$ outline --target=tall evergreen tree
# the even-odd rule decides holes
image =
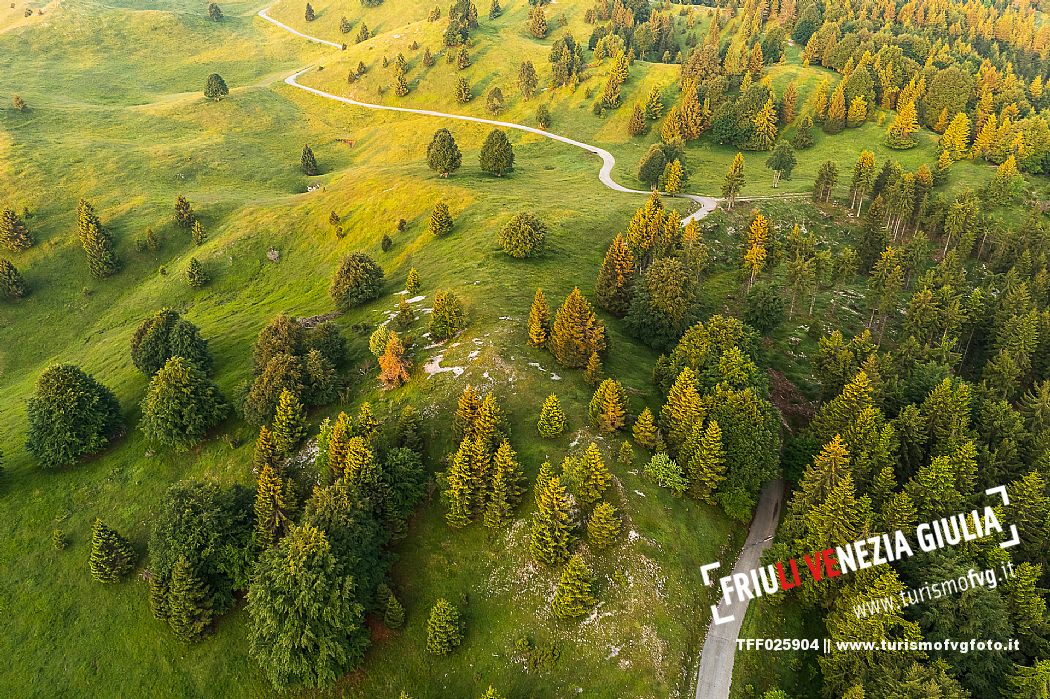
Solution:
[[[28,288],[22,275],[12,263],[4,258],[0,258],[0,297],[8,299],[16,299],[24,297],[28,292]]]
[[[551,319],[550,309],[541,288],[537,288],[529,313],[528,324],[529,344],[537,348],[545,346],[549,338]]]
[[[651,410],[647,406],[638,417],[632,429],[632,434],[636,443],[640,446],[650,451],[656,450],[658,445],[662,441]]]
[[[537,425],[538,433],[545,438],[553,438],[561,435],[565,429],[565,416],[556,394],[552,393],[545,399],[541,409]]]
[[[592,423],[600,427],[605,431],[612,432],[623,428],[626,423],[628,400],[626,391],[620,383],[613,379],[605,379],[598,387],[592,397],[589,407],[589,413]]]
[[[738,195],[745,183],[744,168],[744,159],[742,153],[737,153],[727,171],[724,183],[722,189],[722,197],[727,200],[728,209],[732,209]]]
[[[438,173],[443,177],[447,177],[460,167],[462,159],[461,153],[452,134],[447,129],[443,128],[436,131],[427,149],[427,163],[429,168]]]
[[[289,524],[288,512],[289,508],[284,499],[285,491],[285,484],[274,467],[267,463],[261,467],[258,476],[254,510],[256,526],[256,542],[264,550],[274,545],[284,533]]]
[[[592,352],[603,353],[606,347],[605,325],[598,319],[593,310],[578,288],[574,288],[556,314],[548,342],[548,346],[558,363],[565,367],[578,368],[585,366]]]
[[[275,547],[263,553],[257,565],[248,594],[248,603],[250,652],[278,689],[293,686],[324,688],[332,686],[336,680],[358,665],[369,642],[363,623],[363,608],[356,600],[354,578],[338,574],[337,561],[325,533],[309,524],[292,527]]]
[[[571,513],[568,495],[559,477],[551,475],[537,494],[537,510],[532,521],[530,552],[537,561],[550,565],[557,565],[569,558],[569,548],[571,541]]]
[[[229,407],[219,390],[195,365],[180,357],[172,357],[152,378],[141,405],[142,415],[140,427],[150,441],[181,450],[187,449],[203,439],[207,432],[225,417]]]
[[[462,624],[458,610],[454,607],[444,598],[438,598],[432,608],[427,624],[427,633],[426,650],[430,653],[437,655],[447,655],[461,645],[463,638]]]
[[[580,555],[576,554],[570,558],[563,572],[552,601],[552,610],[555,616],[560,619],[568,619],[580,617],[589,612],[597,603],[592,591],[594,582],[592,573]]]
[[[690,367],[684,367],[673,383],[661,412],[661,420],[667,440],[673,454],[677,454],[691,435],[695,425],[702,422],[705,415],[705,411],[697,386],[697,375]]]
[[[34,241],[22,219],[12,209],[6,208],[0,211],[0,245],[13,252],[19,252],[27,249],[32,246]]]
[[[574,469],[571,477],[574,493],[579,501],[585,505],[589,505],[599,500],[608,486],[610,475],[601,453],[596,444],[592,441],[581,456],[574,460]]]
[[[92,529],[89,565],[92,578],[99,582],[106,583],[117,582],[130,572],[135,562],[135,555],[130,543],[122,536],[114,530],[105,525],[100,519],[96,519]]]
[[[172,570],[168,592],[167,619],[174,633],[185,641],[197,640],[210,626],[213,615],[211,595],[205,583],[199,579],[185,556],[179,556]]]
[[[428,223],[428,231],[433,235],[437,237],[442,237],[448,234],[452,230],[454,223],[447,204],[443,200],[436,203]]]
[[[34,395],[27,400],[28,425],[27,450],[45,469],[73,465],[84,456],[95,453],[107,446],[120,426],[122,420],[120,406],[114,393],[76,366],[67,364],[49,367],[39,377]]]
[[[513,149],[504,131],[495,128],[489,134],[482,145],[479,157],[481,170],[486,173],[500,177],[513,170],[514,156]]]
[[[632,296],[635,267],[634,258],[627,244],[626,238],[621,234],[617,234],[609,248],[599,272],[596,287],[598,306],[618,317],[623,317],[629,309]]]
[[[699,422],[695,427],[692,439],[696,441],[695,447],[690,450],[689,459],[685,464],[687,475],[690,482],[690,491],[693,496],[710,503],[714,502],[714,493],[725,479],[725,453],[722,441],[722,433],[716,420],[709,420],[704,428]]]
[[[604,549],[612,545],[619,536],[621,529],[621,522],[613,505],[603,501],[596,505],[587,524],[587,536],[589,544],[596,549]]]

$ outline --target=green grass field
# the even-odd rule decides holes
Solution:
[[[92,582],[86,569],[90,523],[98,516],[131,537],[142,555],[159,498],[171,483],[191,477],[250,484],[251,429],[233,418],[200,448],[188,453],[153,452],[135,427],[146,382],[129,361],[129,337],[145,315],[172,306],[199,326],[216,356],[216,382],[230,396],[250,374],[250,347],[260,329],[280,311],[303,317],[332,310],[327,285],[341,255],[362,250],[379,260],[389,279],[381,299],[338,319],[357,357],[346,402],[317,413],[314,421],[370,398],[380,413],[409,401],[421,406],[431,422],[430,467],[440,471],[452,446],[448,413],[467,382],[495,391],[511,416],[513,442],[529,472],[596,438],[611,461],[616,445],[593,434],[585,420],[590,391],[579,372],[559,371],[549,355],[526,347],[525,320],[534,289],[541,285],[553,305],[577,285],[589,293],[606,247],[645,197],[610,192],[597,181],[598,159],[583,151],[514,131],[515,173],[500,180],[480,174],[476,158],[488,128],[425,117],[368,112],[318,98],[280,82],[289,72],[314,65],[302,82],[365,100],[483,115],[485,90],[499,84],[509,101],[502,119],[533,125],[539,102],[551,103],[553,130],[614,151],[618,181],[636,187],[635,164],[656,135],[630,140],[624,130],[631,104],[657,85],[672,90],[678,67],[638,62],[625,89],[625,106],[603,119],[590,113],[609,66],[594,66],[578,91],[520,100],[515,83],[518,63],[527,55],[545,77],[549,44],[525,35],[526,0],[510,0],[495,23],[482,16],[471,67],[460,73],[440,55],[433,69],[418,65],[424,47],[437,51],[444,22],[426,22],[429,6],[394,0],[370,10],[351,0],[314,3],[319,18],[306,27],[300,2],[278,2],[272,16],[302,30],[338,42],[342,15],[380,34],[341,53],[291,36],[255,16],[258,3],[222,3],[225,22],[209,22],[204,3],[68,0],[26,19],[23,4],[0,11],[0,205],[28,210],[36,247],[11,257],[33,290],[28,299],[0,305],[0,443],[6,472],[0,486],[0,609],[6,621],[0,636],[0,696],[267,696],[273,692],[247,654],[244,611],[229,613],[202,644],[183,644],[149,614],[145,583],[135,577],[110,588]],[[378,634],[363,669],[343,682],[337,693],[349,697],[473,697],[493,683],[512,696],[663,697],[687,693],[706,626],[708,600],[701,590],[699,564],[730,556],[744,534],[716,509],[672,497],[629,467],[615,465],[615,504],[625,512],[625,544],[594,559],[602,602],[592,619],[573,625],[553,621],[548,607],[556,573],[534,566],[527,554],[528,505],[499,540],[488,541],[481,527],[450,532],[436,495],[421,508],[398,552],[392,581],[409,614],[404,631]],[[108,452],[69,470],[42,473],[25,453],[25,401],[42,369],[54,362],[75,362],[116,391],[124,409],[128,432]],[[354,324],[376,325],[394,307],[409,267],[419,268],[428,307],[437,289],[454,289],[465,301],[470,325],[455,345],[438,350],[415,349],[412,381],[386,394],[364,368],[368,339]],[[660,404],[650,385],[655,353],[627,339],[619,322],[608,318],[612,348],[606,371],[629,387],[633,412]],[[105,282],[91,278],[73,226],[78,198],[90,198],[115,238],[123,269]],[[435,597],[461,602],[468,626],[464,648],[445,660],[423,656],[425,616]],[[781,191],[806,191],[821,159],[846,163],[882,136],[871,124],[833,138],[821,136]],[[533,210],[550,225],[549,253],[538,261],[515,261],[498,251],[494,234],[519,210]],[[703,142],[689,148],[690,191],[716,195],[733,151]],[[462,169],[446,181],[426,169],[424,151],[434,129],[450,127],[464,153]],[[572,429],[558,440],[540,441],[533,428],[540,403],[553,390],[561,397]],[[559,644],[562,660],[529,674],[513,648],[520,635]],[[198,250],[171,219],[178,194],[189,197],[210,235]],[[553,37],[565,26],[586,43],[585,0],[568,0],[549,7]],[[377,91],[393,77],[380,63],[403,51],[413,91],[403,100]],[[457,223],[452,236],[437,241],[425,232],[426,217],[437,200],[448,201]],[[748,196],[772,193],[763,154],[748,155]],[[205,101],[200,91],[211,72],[222,73],[232,93],[218,104]],[[706,283],[713,304],[735,303],[736,284],[725,274]],[[194,255],[214,279],[204,291],[191,291],[182,274]],[[893,154],[908,168],[933,160],[936,144],[928,133],[919,149]],[[987,177],[988,167],[960,162],[952,172],[952,187]],[[297,167],[303,143],[312,145],[324,174],[307,179]],[[465,373],[427,376],[422,367],[437,351]],[[136,252],[134,242],[150,226],[164,239],[159,253]],[[456,104],[451,89],[462,74],[476,86],[469,105]],[[786,64],[772,70],[777,85],[790,73],[815,81],[819,71]],[[366,78],[348,87],[345,73],[360,60],[370,66]],[[348,233],[339,240],[326,220],[334,210]],[[70,537],[67,550],[51,548],[54,528]],[[696,32],[702,37],[709,11],[696,7]],[[14,92],[31,107],[23,114],[8,108]],[[384,233],[395,239],[389,254],[379,248]]]

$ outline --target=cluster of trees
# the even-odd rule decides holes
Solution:
[[[628,331],[642,342],[657,348],[669,348],[697,320],[699,313],[698,287],[699,275],[707,262],[708,250],[702,239],[698,224],[692,220],[683,228],[678,211],[665,208],[658,194],[654,192],[646,204],[635,213],[628,225],[626,234],[617,234],[608,250],[596,280],[596,297],[599,307],[618,317],[625,317]]]
[[[311,465],[293,467],[286,458],[296,441],[287,442],[287,422],[279,414],[270,428],[261,428],[253,461],[259,479],[255,491],[239,485],[225,487],[212,483],[184,482],[173,485],[155,515],[149,546],[148,577],[152,612],[182,638],[193,641],[206,634],[220,614],[230,609],[240,592],[247,590],[250,650],[275,687],[328,687],[359,664],[370,639],[363,623],[365,611],[375,611],[395,628],[404,622],[404,607],[383,580],[390,560],[386,549],[392,538],[403,534],[406,519],[422,495],[425,478],[422,459],[423,438],[418,414],[407,405],[384,432],[367,402],[353,419],[341,412],[334,422],[323,421],[317,438],[318,453]],[[298,494],[312,486],[312,493],[301,499]],[[304,436],[305,426],[299,423],[298,440]]]
[[[20,216],[13,210],[9,208],[3,208],[0,212],[0,247],[12,252],[20,252],[32,247],[34,241],[24,221],[24,216]],[[23,276],[11,261],[0,257],[0,298],[11,300],[22,298],[28,293],[28,286]]]
[[[479,153],[479,165],[482,172],[499,177],[513,171],[514,155],[513,147],[503,130],[494,128],[488,135],[483,143]],[[462,154],[452,134],[445,128],[436,131],[427,149],[427,166],[444,178],[458,170],[462,163]]]
[[[542,290],[538,288],[531,307],[528,319],[529,344],[536,348],[547,348],[561,366],[569,368],[585,368],[597,363],[600,367],[601,358],[609,348],[604,324],[597,316],[590,304],[577,287],[573,289],[553,317]]]
[[[679,34],[694,27],[697,17],[691,12],[685,11],[678,13],[686,18],[684,22],[669,11],[661,11],[649,3],[637,0],[623,1],[598,0],[585,14],[585,22],[596,25],[589,41],[589,48],[593,49],[606,38],[613,37],[636,58],[653,62],[674,63],[682,61],[682,45],[679,40]],[[686,37],[686,44],[697,41],[694,33]]]
[[[241,406],[245,420],[254,425],[264,425],[273,420],[283,393],[287,392],[296,400],[307,406],[320,405],[332,402],[337,395],[339,387],[338,369],[345,363],[347,356],[347,343],[333,322],[329,321],[315,323],[279,314],[259,333],[253,349],[254,377],[244,394]]]

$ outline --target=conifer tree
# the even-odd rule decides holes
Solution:
[[[709,420],[704,428],[699,422],[694,429],[694,434],[699,440],[688,461],[685,465],[690,486],[690,493],[694,497],[713,504],[715,491],[725,479],[725,452],[723,447],[721,430],[716,420]]]
[[[875,163],[874,154],[868,150],[863,150],[859,156],[854,168],[851,184],[851,208],[856,210],[856,216],[860,216],[863,201],[874,185],[875,175]]]
[[[621,531],[621,522],[614,506],[604,501],[596,505],[587,524],[587,536],[589,544],[596,549],[604,549],[612,545],[619,536]]]
[[[537,348],[545,346],[549,338],[550,328],[550,310],[541,288],[537,288],[530,310],[528,321],[529,344]]]
[[[537,494],[537,510],[532,521],[530,552],[537,561],[550,565],[557,565],[569,558],[569,548],[571,541],[571,516],[568,495],[558,476],[550,475],[543,484],[543,488]]]
[[[582,456],[574,461],[574,471],[572,478],[575,494],[580,502],[586,505],[592,504],[600,499],[607,487],[610,479],[610,474],[599,449],[593,441],[585,450]]]
[[[578,553],[570,558],[563,572],[552,601],[552,610],[555,616],[560,619],[569,619],[586,615],[597,603],[597,599],[593,596],[592,587],[594,582],[592,573]]]
[[[316,159],[312,150],[308,144],[304,146],[301,156],[300,166],[303,173],[309,176],[317,176],[320,172]]]
[[[533,487],[534,497],[538,505],[550,479],[556,475],[553,466],[549,461],[544,461],[538,472],[536,480]]]
[[[468,103],[472,98],[472,91],[469,82],[464,78],[460,78],[455,89],[456,100],[463,104]]]
[[[803,150],[814,146],[813,127],[813,117],[806,113],[801,119],[791,139],[791,145],[797,150]]]
[[[195,213],[189,201],[185,196],[180,194],[176,197],[174,219],[177,226],[187,229],[191,228],[193,223],[196,219]]]
[[[391,594],[388,598],[385,606],[383,620],[387,628],[394,630],[400,629],[404,625],[405,617],[405,612],[404,608],[395,595]]]
[[[461,153],[451,133],[447,129],[443,128],[436,131],[427,149],[427,163],[429,168],[445,178],[460,167],[462,159]]]
[[[274,467],[267,463],[259,470],[254,508],[256,526],[255,535],[256,541],[260,548],[264,550],[274,545],[284,533],[289,523],[288,513],[289,509],[284,500],[285,484]]]
[[[748,247],[744,256],[744,263],[749,272],[748,291],[752,288],[756,277],[763,268],[767,257],[767,246],[769,238],[769,222],[761,213],[757,213],[753,218],[748,230]]]
[[[409,271],[406,281],[406,290],[408,294],[414,296],[421,289],[421,283],[417,269],[413,266]]]
[[[447,235],[452,230],[453,222],[448,206],[445,202],[439,201],[435,206],[428,223],[428,231],[435,236],[440,237]]]
[[[49,468],[72,465],[85,455],[95,453],[108,445],[122,422],[120,406],[112,391],[74,365],[65,364],[50,367],[42,373],[37,382],[34,395],[27,400],[28,428],[26,448],[42,467]]]
[[[630,136],[635,137],[645,134],[648,130],[649,126],[645,118],[643,110],[639,104],[635,104],[632,114],[628,122],[627,131]]]
[[[483,485],[477,477],[484,456],[484,450],[475,438],[465,436],[452,460],[445,478],[447,486],[444,496],[448,504],[446,515],[446,523],[453,529],[461,528],[470,523],[482,505],[481,490]]]
[[[89,566],[92,578],[99,582],[106,583],[117,582],[132,570],[135,560],[134,552],[129,541],[114,530],[105,525],[100,519],[96,518],[92,531]]]
[[[229,94],[229,89],[223,78],[218,74],[213,73],[208,76],[204,90],[204,96],[208,99],[214,101],[218,101]]]
[[[485,506],[483,522],[486,527],[492,530],[496,530],[504,526],[511,518],[513,507],[511,499],[509,478],[511,474],[506,468],[501,468],[494,463],[492,476],[488,489],[488,501]]]
[[[745,183],[744,172],[744,159],[742,153],[737,153],[728,169],[722,189],[722,197],[726,199],[728,208],[732,209],[737,196]]]
[[[545,38],[548,30],[548,25],[543,8],[542,4],[536,4],[530,10],[528,14],[527,27],[528,31],[534,38],[541,39]]]
[[[790,124],[794,119],[796,115],[798,98],[798,91],[796,83],[793,79],[786,87],[781,101],[779,113],[779,118],[782,125]]]
[[[403,69],[396,71],[394,93],[399,97],[403,97],[409,94],[410,89]]]
[[[621,442],[618,452],[617,461],[622,465],[631,465],[634,460],[634,451],[629,441],[625,439]]]
[[[193,244],[198,246],[203,244],[207,239],[207,234],[199,220],[195,220],[192,225],[191,232],[191,237]]]
[[[953,161],[963,159],[969,150],[970,126],[969,116],[962,112],[958,112],[943,132],[940,142],[943,151],[948,152]]]
[[[435,293],[433,310],[428,329],[434,341],[441,341],[451,338],[462,330],[465,324],[464,312],[458,296],[452,290],[442,290]]]
[[[571,368],[584,367],[589,359],[592,352],[603,353],[606,348],[605,326],[597,318],[593,310],[578,288],[574,288],[556,314],[547,345],[560,365]]]
[[[352,577],[339,574],[332,548],[324,532],[308,524],[292,527],[275,547],[263,553],[256,567],[248,593],[248,604],[250,653],[268,675],[275,688],[298,686],[317,688],[329,687],[360,663],[369,641],[363,625],[363,608],[356,600],[355,583]]]
[[[833,161],[829,160],[822,163],[818,171],[814,184],[813,201],[820,203],[828,203],[830,202],[833,189],[837,181],[838,173],[837,164]]]
[[[680,160],[675,159],[666,164],[661,179],[662,190],[669,194],[677,194],[681,192],[683,188],[684,173]]]
[[[655,450],[660,440],[659,432],[652,413],[647,406],[638,417],[632,429],[632,432],[635,442],[644,448],[651,451]]]
[[[525,61],[521,63],[518,75],[518,86],[523,98],[527,101],[534,96],[539,83],[537,74],[531,61]]]
[[[13,252],[19,252],[27,249],[32,246],[34,241],[22,219],[12,209],[6,208],[0,211],[0,245]]]
[[[504,131],[497,129],[493,129],[486,138],[481,148],[479,157],[481,171],[500,177],[513,170],[514,156],[513,149]]]
[[[205,583],[199,579],[185,556],[179,556],[172,569],[168,592],[166,617],[174,633],[180,638],[187,641],[194,641],[201,637],[209,626],[213,616],[211,593]]]
[[[22,275],[12,263],[4,258],[0,258],[0,298],[5,298],[11,300],[24,297],[28,292],[28,288]]]
[[[314,20],[316,16],[311,4],[306,2],[305,15],[305,21],[310,22]]]
[[[886,132],[886,144],[891,148],[901,150],[916,146],[916,142],[913,136],[919,129],[916,107],[913,100],[898,106],[897,115]]]
[[[772,149],[778,134],[776,109],[771,95],[767,100],[763,108],[758,111],[752,121],[753,129],[753,145],[756,150],[766,151]]]
[[[628,399],[627,394],[622,384],[613,379],[605,379],[598,387],[593,395],[589,405],[589,415],[593,424],[608,432],[614,432],[624,427],[626,422]]]
[[[274,445],[278,454],[286,457],[292,454],[305,435],[306,429],[306,418],[304,408],[299,398],[286,388],[280,394],[271,430]]]
[[[632,297],[635,268],[635,261],[624,234],[617,234],[607,252],[599,272],[596,287],[597,305],[617,317],[623,317],[628,311]]]
[[[379,359],[380,370],[379,379],[387,389],[396,388],[408,381],[411,364],[405,356],[405,348],[397,333],[391,332],[383,354]]]
[[[661,411],[661,420],[667,440],[674,455],[681,449],[691,434],[695,425],[702,422],[705,414],[700,395],[697,389],[697,374],[690,368],[685,366],[676,378],[668,394],[666,402]]]
[[[564,432],[565,426],[565,416],[561,408],[560,402],[556,394],[552,393],[545,400],[542,406],[537,425],[538,433],[545,438],[553,438],[559,436]]]
[[[427,625],[427,633],[426,650],[430,653],[438,655],[447,655],[457,648],[462,642],[462,626],[458,610],[454,607],[444,598],[438,598],[432,608]]]
[[[100,220],[91,204],[81,198],[78,205],[77,214],[77,223],[80,242],[88,258],[89,268],[93,276],[102,279],[112,275],[118,270],[119,264],[113,248],[112,238],[102,225]]]
[[[219,390],[198,367],[181,357],[171,357],[152,378],[141,405],[142,415],[140,427],[149,440],[179,450],[186,449],[203,439],[207,432],[225,417],[229,407]]]
[[[824,130],[830,134],[836,134],[842,131],[845,126],[847,117],[847,105],[845,100],[844,81],[841,81],[833,93],[829,103],[826,117],[824,121]]]
[[[592,351],[588,359],[587,365],[585,369],[585,378],[589,386],[596,386],[605,378],[604,375],[603,365],[600,357],[597,352]]]

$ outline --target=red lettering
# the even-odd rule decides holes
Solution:
[[[823,579],[823,574],[821,567],[823,552],[817,552],[814,557],[809,554],[804,554],[803,557],[807,565],[814,580],[818,582]]]
[[[791,569],[792,575],[792,582],[789,584],[786,578],[783,563],[779,561],[776,565],[781,588],[783,590],[789,590],[799,585],[800,581],[797,567],[795,559],[790,559],[788,563]]]
[[[822,552],[825,565],[826,576],[830,578],[842,575],[841,570],[837,566],[838,562],[835,553],[834,549],[827,549]]]

